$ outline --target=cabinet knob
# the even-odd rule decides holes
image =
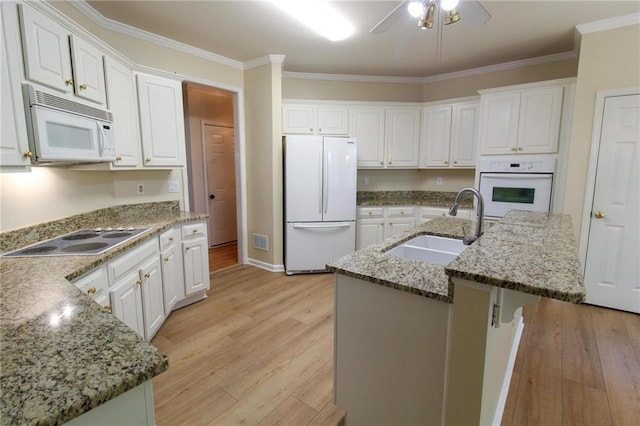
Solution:
[[[31,151],[29,151],[23,154],[24,159],[25,158],[33,159],[34,155]]]
[[[65,84],[67,85],[71,85],[73,84],[73,80],[71,79],[67,79],[66,81],[65,79]]]
[[[310,128],[310,132],[313,132],[313,128]]]
[[[145,162],[147,163],[151,162],[151,158],[145,158]]]
[[[97,290],[95,287],[93,287],[87,290],[87,294],[95,294]]]
[[[104,304],[103,309],[106,313],[107,312],[111,313],[112,311],[112,306],[109,304],[105,305]]]
[[[402,214],[400,215],[404,215],[404,211],[399,212]]]
[[[380,164],[383,165],[384,164],[381,160]]]
[[[150,273],[146,273],[145,272],[144,277],[148,279],[149,277],[150,279]]]
[[[170,259],[167,257],[163,259],[165,263],[166,262],[169,262]]]
[[[143,280],[136,280],[136,284],[137,286],[141,286],[143,282],[141,281]]]
[[[187,246],[186,248],[185,246],[185,251],[189,251],[190,249],[191,248]]]
[[[320,128],[319,127],[318,132],[321,132],[323,130]]]
[[[389,162],[388,160],[388,165],[391,165],[392,163],[391,159]]]
[[[511,151],[515,151],[513,152],[517,151],[517,148],[513,147],[512,146]]]
[[[458,164],[458,162],[456,161],[454,161],[454,164]]]
[[[599,211],[598,211],[594,213],[594,215],[597,219],[601,219],[605,217],[605,214],[603,212]]]
[[[372,213],[370,210],[368,213],[371,217]]]
[[[122,157],[121,156],[117,156],[115,160],[117,161],[121,161],[122,159]]]
[[[174,240],[174,238],[173,237],[169,237],[168,240],[169,242],[173,242]]]
[[[448,161],[444,161],[444,164],[447,165],[450,163]]]
[[[518,147],[517,150],[519,151],[523,151],[523,148],[522,147]]]
[[[86,90],[87,89],[87,85],[86,84],[82,84],[78,87],[82,90]]]

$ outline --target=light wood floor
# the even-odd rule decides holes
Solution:
[[[332,405],[333,278],[331,274],[287,276],[282,273],[273,273],[249,266],[237,266],[212,274],[212,286],[208,299],[172,313],[152,342],[169,357],[169,370],[153,379],[157,425],[231,425],[244,424],[337,425],[344,421],[344,413]],[[575,305],[542,298],[540,303],[525,309],[525,327],[517,358],[502,424],[506,426],[535,425],[640,425],[640,316],[586,305]]]
[[[208,252],[209,256],[209,269],[211,273],[232,267],[238,264],[237,246],[237,242],[227,244],[210,248]]]

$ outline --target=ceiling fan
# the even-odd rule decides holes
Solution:
[[[419,17],[418,26],[423,29],[430,29],[438,19],[438,15],[442,15],[442,20],[445,25],[449,25],[462,20],[473,25],[483,25],[491,19],[491,16],[485,8],[476,0],[404,0],[388,14],[369,31],[372,34],[380,34],[385,32],[398,22],[408,10],[412,16]]]

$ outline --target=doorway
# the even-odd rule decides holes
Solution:
[[[241,234],[241,223],[238,219],[238,184],[238,147],[236,141],[237,131],[236,126],[237,94],[224,90],[195,83],[185,82],[183,88],[188,139],[189,183],[190,211],[209,214],[208,227],[210,270],[219,269],[221,261],[227,267],[239,263],[240,244],[237,236]],[[217,250],[224,246],[224,251]]]
[[[585,220],[583,224],[583,238],[586,232],[586,252],[583,257],[587,303],[633,312],[640,313],[640,229],[639,221],[640,209],[640,93],[611,96],[598,96],[594,129],[594,144],[589,172],[592,193],[588,194],[585,203]]]

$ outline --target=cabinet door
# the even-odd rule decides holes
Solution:
[[[412,218],[389,218],[387,224],[385,235],[385,238],[388,238],[397,234],[401,232],[409,230],[415,227],[415,218],[411,217]]]
[[[135,82],[131,69],[110,57],[105,57],[104,63],[106,78],[106,85],[108,108],[112,111],[114,119],[113,137],[116,148],[116,160],[112,165],[116,167],[139,167],[141,163],[140,129],[138,115]]]
[[[526,154],[533,153],[556,153],[558,149],[558,144],[563,92],[563,86],[528,90],[522,92],[518,136],[518,151]]]
[[[451,133],[452,113],[452,105],[426,107],[424,111],[421,146],[421,166],[426,167],[449,167],[449,157]]]
[[[462,103],[454,104],[453,109],[452,130],[450,152],[450,164],[454,167],[476,167],[477,145],[477,130],[479,106],[479,102]]]
[[[313,105],[297,104],[283,104],[283,133],[288,134],[314,134],[315,128],[315,124],[314,117],[315,113]]]
[[[381,217],[377,219],[357,219],[356,236],[356,249],[361,249],[384,240],[384,221]]]
[[[144,333],[146,341],[152,338],[163,323],[166,316],[164,308],[163,288],[160,261],[159,257],[153,257],[141,266],[140,271],[140,275],[143,283],[141,287],[144,325]]]
[[[482,95],[481,100],[480,114],[481,112],[480,135],[481,152],[483,155],[506,154],[511,154],[515,152],[518,134],[518,124],[520,105],[520,92],[516,93]]]
[[[420,108],[389,108],[386,114],[386,166],[403,168],[412,167],[417,167],[419,162],[420,122],[420,118],[421,112]]]
[[[62,26],[38,11],[26,5],[20,5],[23,45],[23,50],[26,78],[64,92],[71,93],[73,89],[73,79],[71,65],[71,57],[69,47],[69,32]]]
[[[30,166],[30,159],[24,155],[29,152],[28,145],[24,108],[22,101],[21,85],[22,77],[15,65],[20,61],[17,21],[11,21],[12,17],[17,19],[5,5],[0,4],[0,51],[0,83],[0,111],[1,115],[0,122],[0,166]]]
[[[320,105],[317,108],[317,133],[320,135],[348,135],[349,131],[348,120],[348,107]]]
[[[138,74],[137,79],[141,132],[144,160],[144,165],[152,167],[159,166],[170,166],[179,167],[184,166],[185,138],[181,82],[142,74]]]
[[[208,254],[206,238],[202,237],[188,240],[182,242],[183,250],[182,250],[184,266],[185,293],[187,296],[203,290],[209,289],[209,277]]]
[[[162,270],[163,290],[165,314],[169,314],[177,302],[183,297],[184,291],[184,282],[182,262],[180,256],[177,246],[174,244],[162,250],[161,254],[162,264]]]
[[[380,168],[384,167],[385,109],[380,107],[351,107],[349,120],[350,128],[350,135],[356,138],[358,167],[366,168],[369,167]]]
[[[93,101],[102,105],[106,105],[105,82],[103,60],[104,55],[97,48],[83,40],[71,34],[70,38],[71,42],[72,60],[74,79],[74,87],[76,95],[85,99]]]
[[[141,291],[142,280],[140,278],[138,270],[135,270],[116,283],[110,290],[112,311],[114,315],[126,324],[144,338],[144,325],[142,304]]]

